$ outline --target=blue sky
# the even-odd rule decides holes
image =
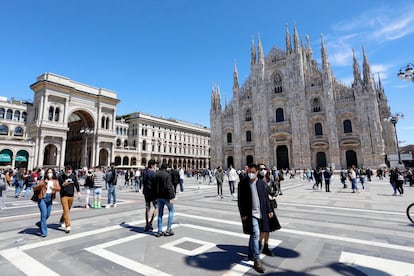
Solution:
[[[274,46],[285,49],[285,25],[289,25],[291,35],[295,22],[302,41],[309,34],[315,58],[320,62],[320,35],[323,34],[330,62],[335,76],[346,84],[352,84],[352,47],[356,50],[358,61],[362,66],[362,47],[364,45],[373,74],[379,72],[393,113],[402,112],[406,117],[398,123],[398,139],[414,145],[414,83],[398,80],[396,75],[401,67],[414,62],[414,6],[412,1],[365,0],[331,1],[253,1],[241,0],[235,1],[214,0],[206,1],[176,0],[142,1],[126,0],[111,1],[83,0],[62,1],[50,0],[0,1],[0,95],[22,99],[33,99],[33,93],[29,87],[39,75],[45,72],[52,72],[92,86],[107,88],[116,92],[121,101],[118,107],[118,115],[138,111],[209,126],[209,116],[211,89],[213,83],[220,83],[223,101],[231,98],[233,64],[236,59],[241,84],[249,74],[251,37],[260,34],[265,54]]]

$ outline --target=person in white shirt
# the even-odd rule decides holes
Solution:
[[[238,178],[238,175],[235,169],[231,166],[230,167],[228,173],[229,184],[230,192],[231,196],[234,197],[235,195],[235,183]]]
[[[181,168],[179,169],[180,183],[179,181],[180,187],[180,192],[183,192],[184,188],[183,186],[184,182],[185,173],[183,168]]]
[[[139,192],[141,189],[141,183],[140,179],[141,173],[139,169],[136,169],[135,174],[135,192]]]

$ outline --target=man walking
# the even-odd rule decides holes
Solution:
[[[175,234],[172,230],[172,225],[174,213],[174,209],[173,200],[175,196],[174,189],[171,179],[171,175],[167,171],[167,164],[163,163],[159,171],[155,175],[152,190],[157,201],[158,209],[158,231],[155,235],[156,237],[165,236],[171,236]],[[164,234],[162,230],[163,211],[165,204],[169,211],[168,221],[167,225],[167,229]]]
[[[184,188],[183,184],[184,185],[185,172],[183,168],[181,167],[179,170],[179,180],[180,188],[180,192],[183,192]]]
[[[233,167],[232,164],[229,169],[228,175],[229,183],[230,193],[233,198],[235,195],[235,183],[238,178],[238,175],[236,171]]]
[[[108,184],[108,191],[107,206],[106,204],[105,208],[110,208],[111,198],[112,196],[113,198],[113,205],[111,205],[115,208],[117,207],[116,198],[116,191],[117,177],[117,173],[113,163],[111,163],[111,166],[106,175],[106,177],[109,177],[106,180]]]
[[[65,172],[59,176],[58,180],[61,187],[60,191],[60,195],[61,203],[63,209],[63,213],[60,219],[60,225],[63,230],[68,234],[71,230],[71,225],[69,213],[74,201],[74,193],[75,187],[77,192],[78,198],[80,198],[80,189],[79,184],[77,178],[70,165],[65,166]]]
[[[223,198],[223,190],[222,188],[224,180],[224,173],[221,166],[219,166],[216,171],[215,175],[217,186],[217,197]]]
[[[330,192],[330,183],[332,175],[332,171],[328,168],[326,168],[323,172],[323,174],[325,182],[325,190],[326,192]]]
[[[260,225],[268,224],[269,218],[273,217],[273,211],[268,198],[268,194],[265,187],[266,183],[262,179],[258,179],[257,175],[258,171],[258,167],[255,163],[248,166],[248,177],[241,180],[238,186],[238,206],[243,226],[243,232],[250,235],[248,251],[248,259],[254,261],[253,269],[260,273],[264,273],[265,270],[263,266],[263,262],[259,259],[259,237],[261,230]]]
[[[143,192],[145,200],[146,211],[145,213],[146,225],[144,229],[145,232],[152,231],[153,229],[152,223],[154,218],[158,213],[158,209],[157,202],[152,192],[152,184],[154,180],[155,173],[157,165],[156,161],[153,159],[148,160],[148,166],[144,170],[142,174],[143,184]],[[154,209],[151,215],[151,203]]]

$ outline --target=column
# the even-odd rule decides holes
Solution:
[[[66,148],[66,137],[62,137],[61,148],[60,160],[60,164],[59,164],[62,168],[65,164],[65,160]]]

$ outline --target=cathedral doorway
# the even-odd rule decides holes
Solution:
[[[316,166],[320,168],[326,168],[327,166],[326,156],[324,152],[317,152],[316,157]]]
[[[230,166],[234,167],[233,158],[232,156],[228,156],[227,159],[227,168],[231,167]]]
[[[99,153],[99,166],[109,167],[107,166],[109,166],[108,161],[108,150],[106,149],[101,149]]]
[[[357,156],[356,152],[353,150],[349,150],[347,151],[346,152],[346,161],[347,167],[353,166],[358,167]]]
[[[92,158],[93,154],[94,134],[95,123],[93,118],[88,112],[81,110],[77,110],[72,113],[69,117],[68,122],[68,127],[66,147],[64,165],[70,165],[74,168],[80,168],[85,167],[89,168],[94,165],[93,162],[96,162]],[[101,161],[99,158],[99,162]]]
[[[46,146],[44,152],[43,165],[48,166],[56,166],[57,162],[57,148],[55,145],[51,144],[50,144]]]
[[[289,154],[287,146],[283,145],[282,146],[278,146],[276,150],[276,158],[277,168],[280,169],[285,169],[289,168]]]
[[[246,163],[247,165],[252,164],[254,160],[252,155],[247,155],[246,158]]]

